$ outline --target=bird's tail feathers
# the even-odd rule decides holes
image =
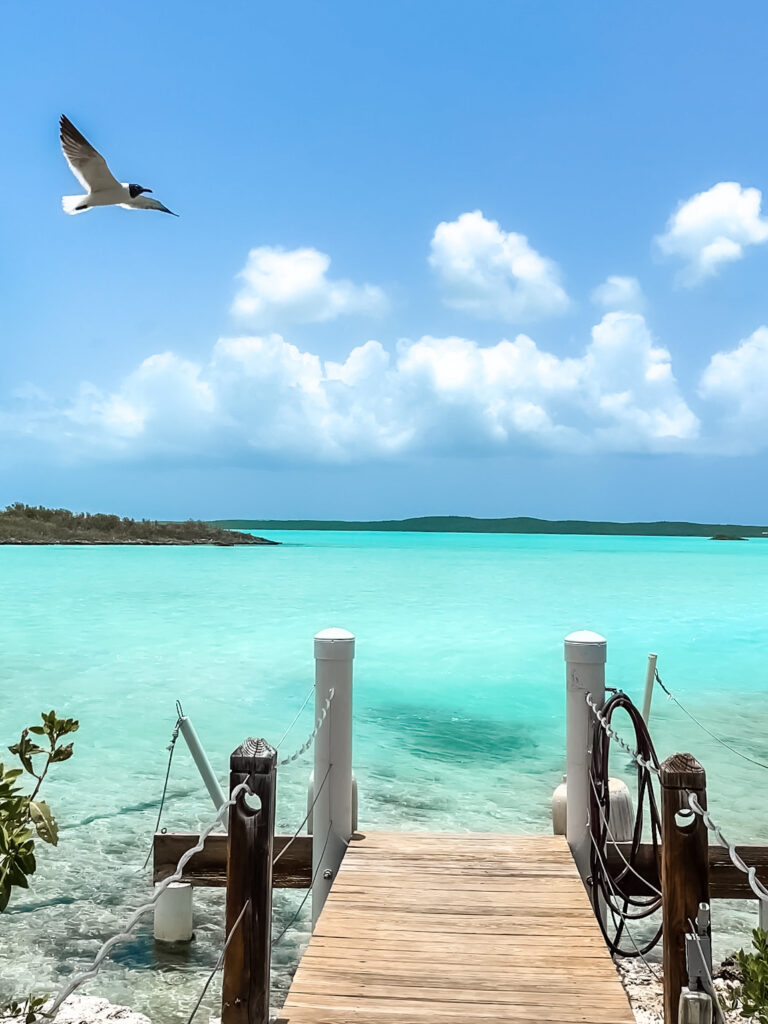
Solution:
[[[88,207],[83,205],[87,202],[88,197],[85,195],[78,195],[74,196],[62,196],[62,207],[65,213],[70,214],[74,214],[85,211]]]

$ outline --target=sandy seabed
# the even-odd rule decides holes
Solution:
[[[102,1022],[120,1022],[120,1024],[151,1024],[149,1018],[126,1007],[112,1004],[108,1000],[96,997],[74,995],[67,999],[58,1012],[55,1019],[58,1024],[102,1024]],[[23,1018],[0,1017],[0,1024],[11,1022],[18,1024]]]

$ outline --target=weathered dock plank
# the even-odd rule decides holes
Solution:
[[[374,833],[352,841],[276,1024],[457,1024],[462,1021],[563,1024],[633,1024],[634,1018],[569,851],[563,837],[510,837],[495,835]]]

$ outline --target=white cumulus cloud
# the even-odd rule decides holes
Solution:
[[[639,282],[635,277],[612,275],[593,290],[591,297],[594,304],[607,311],[641,312],[646,302]]]
[[[768,426],[768,327],[762,325],[732,350],[719,352],[713,355],[701,378],[699,390],[702,397],[716,403],[722,413],[727,440],[739,450],[750,451],[765,448],[768,441],[766,430]]]
[[[433,234],[429,261],[443,285],[445,304],[484,318],[496,318],[510,322],[530,321],[546,316],[563,313],[569,307],[569,299],[561,283],[557,264],[536,252],[523,234],[504,231],[496,221],[486,219],[480,210],[461,214],[456,221],[440,223]]]
[[[334,279],[329,276],[330,256],[312,248],[288,250],[278,247],[263,246],[250,250],[245,266],[238,276],[241,283],[233,304],[233,313],[257,327],[328,321],[345,314],[378,315],[387,308],[386,295],[380,287],[369,284],[358,285],[344,279]]]
[[[720,182],[708,190],[697,194],[682,203],[669,219],[664,233],[655,239],[663,254],[682,260],[683,266],[678,277],[680,283],[690,287],[717,273],[725,264],[741,259],[747,246],[761,244],[768,240],[768,220],[761,217],[761,191],[756,188],[745,188],[736,182]]]
[[[498,453],[522,447],[566,451],[683,451],[698,434],[699,422],[681,395],[672,372],[669,352],[655,344],[642,315],[612,312],[601,318],[581,356],[563,358],[541,348],[525,333],[486,347],[466,338],[425,336],[415,341],[402,340],[391,353],[374,339],[352,349],[343,362],[326,361],[275,334],[220,338],[205,363],[194,363],[169,352],[149,357],[115,386],[104,390],[85,384],[71,402],[59,407],[32,408],[15,429],[65,451],[67,455],[140,458],[159,455],[243,459],[258,458],[344,462],[412,454]]]

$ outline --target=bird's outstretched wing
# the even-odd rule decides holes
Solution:
[[[63,153],[71,170],[82,186],[90,192],[105,190],[119,186],[119,182],[114,178],[101,154],[93,147],[68,119],[64,114],[60,117],[60,138]]]
[[[143,195],[139,195],[130,203],[122,203],[118,204],[123,208],[131,210],[155,210],[179,217],[179,215],[170,210],[157,200]]]

